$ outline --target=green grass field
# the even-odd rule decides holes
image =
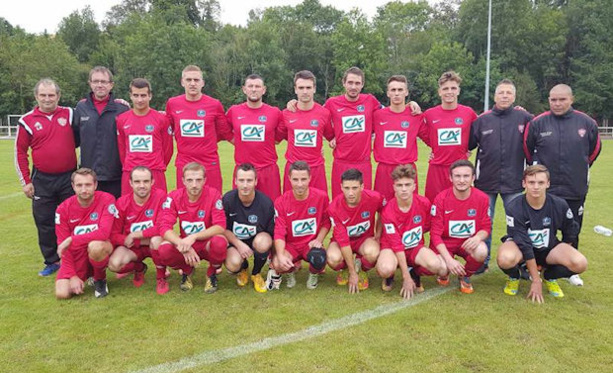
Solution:
[[[210,296],[203,292],[204,270],[198,269],[194,278],[196,287],[189,293],[179,292],[179,277],[174,272],[170,280],[171,292],[162,297],[155,293],[155,272],[149,271],[144,288],[134,289],[129,279],[117,280],[109,273],[110,296],[96,300],[90,287],[85,294],[68,301],[55,301],[54,280],[35,275],[42,267],[29,201],[22,195],[13,166],[13,141],[0,141],[0,220],[2,224],[0,247],[0,372],[131,372],[183,359],[186,372],[214,371],[219,372],[537,372],[611,372],[613,364],[612,286],[613,238],[596,235],[591,228],[597,224],[613,226],[613,142],[606,141],[601,155],[592,170],[592,185],[587,201],[581,247],[589,261],[589,270],[583,275],[585,286],[578,289],[561,280],[566,297],[558,301],[547,295],[545,305],[535,305],[524,299],[530,284],[522,282],[519,295],[512,298],[501,293],[505,278],[492,262],[492,271],[474,279],[475,294],[463,295],[454,288],[442,293],[432,278],[424,279],[426,292],[407,303],[400,299],[398,287],[391,293],[381,293],[379,279],[371,272],[371,288],[354,296],[335,284],[333,272],[329,270],[314,292],[304,287],[308,270],[299,272],[297,288],[262,294],[255,293],[251,287],[238,289],[233,278],[225,273],[220,276],[220,290]],[[233,162],[231,146],[221,143],[220,151],[227,190]],[[372,315],[387,308],[398,311],[361,323],[350,323],[356,313]],[[503,232],[503,208],[499,202],[494,230],[495,246]],[[329,326],[336,320],[336,330],[306,338],[317,333],[317,325]],[[420,160],[420,188],[423,193],[426,164]],[[149,371],[165,372],[176,371],[175,366],[165,365]],[[174,185],[174,168],[170,168],[168,182]],[[281,340],[279,345],[266,349],[270,342]],[[426,158],[427,149],[421,148],[421,159]],[[252,347],[262,351],[247,353]]]

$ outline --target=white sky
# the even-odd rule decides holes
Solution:
[[[83,9],[86,5],[90,5],[95,15],[97,22],[101,23],[109,9],[114,5],[121,3],[121,0],[20,0],[15,1],[9,0],[2,0],[0,7],[0,17],[7,19],[10,24],[24,28],[29,33],[41,33],[45,31],[52,34],[56,32],[60,21],[74,11]],[[223,24],[246,25],[249,10],[257,8],[265,8],[273,6],[288,5],[295,6],[303,1],[301,0],[220,0],[221,8],[221,20]],[[355,7],[359,8],[370,17],[376,14],[377,7],[387,4],[388,0],[319,0],[322,5],[333,5],[336,9],[347,11]]]

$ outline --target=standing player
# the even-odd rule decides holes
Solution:
[[[55,219],[58,248],[58,254],[62,261],[56,280],[56,298],[61,299],[67,299],[76,294],[83,294],[84,281],[93,274],[95,293],[95,297],[99,298],[108,295],[108,289],[106,279],[106,269],[113,247],[109,240],[114,220],[117,215],[114,197],[106,192],[96,191],[97,185],[96,174],[92,169],[81,168],[72,173],[71,179],[72,186],[76,195],[65,200],[57,209]]]
[[[274,226],[274,206],[269,197],[262,192],[255,190],[258,183],[258,176],[254,165],[246,163],[238,166],[236,173],[235,182],[237,188],[226,193],[222,200],[226,217],[226,226],[225,235],[230,245],[225,263],[228,270],[233,273],[237,274],[237,283],[241,288],[248,284],[249,278],[247,273],[248,263],[247,259],[253,255],[254,261],[251,277],[255,291],[262,293],[267,291],[265,282],[259,273],[266,262],[273,244]]]
[[[194,269],[203,259],[208,261],[207,278],[204,290],[207,293],[214,293],[218,287],[218,282],[215,271],[220,268],[226,258],[227,247],[228,243],[224,235],[225,220],[220,192],[216,188],[206,186],[206,172],[204,166],[192,161],[183,167],[183,183],[184,187],[171,192],[163,205],[162,220],[160,224],[160,233],[165,240],[159,247],[159,253],[163,264],[182,271],[183,275],[180,287],[182,291],[190,291],[193,287],[192,276]],[[176,234],[172,229],[178,218],[180,226],[180,235]]]
[[[571,88],[563,83],[553,87],[549,94],[550,111],[544,113],[533,119],[528,126],[524,135],[526,155],[529,163],[536,163],[545,165],[551,173],[551,187],[549,192],[566,200],[581,231],[585,201],[588,190],[589,174],[589,169],[600,153],[601,143],[596,122],[586,114],[573,109],[572,104],[574,99]],[[583,282],[579,275],[574,275],[568,279],[573,285],[582,286]],[[579,249],[579,234],[571,245]]]
[[[313,100],[316,89],[316,79],[312,72],[303,69],[294,75],[294,87],[298,100],[295,111],[283,110],[284,120],[280,128],[281,137],[288,140],[287,150],[285,155],[286,161],[283,191],[287,192],[291,188],[288,171],[291,164],[299,160],[305,161],[311,169],[311,179],[310,186],[328,193],[327,181],[322,146],[324,137],[330,142],[335,135],[330,120],[330,112],[325,108]]]
[[[308,289],[315,289],[318,284],[318,275],[324,270],[326,263],[326,252],[323,247],[323,242],[330,228],[330,222],[327,211],[329,200],[327,194],[318,189],[309,187],[310,179],[310,169],[307,163],[302,161],[298,161],[290,166],[289,173],[292,190],[285,193],[275,201],[275,208],[276,214],[274,236],[275,242],[271,265],[267,278],[267,290],[279,289],[281,278],[279,274],[287,273],[287,287],[292,289],[296,284],[294,273],[300,266],[301,259],[309,263],[309,276],[306,285]]]
[[[91,91],[86,98],[77,103],[75,110],[74,126],[77,136],[77,144],[80,148],[80,159],[81,167],[88,167],[97,173],[99,190],[107,192],[119,198],[121,194],[122,165],[120,161],[117,142],[117,134],[116,119],[118,115],[130,109],[129,104],[124,100],[115,98],[112,90],[114,86],[112,73],[107,67],[97,66],[89,71],[89,84]]]
[[[177,187],[182,186],[182,171],[184,166],[192,161],[202,164],[206,171],[206,185],[214,187],[221,193],[222,187],[222,180],[220,168],[217,142],[224,140],[231,141],[232,137],[231,129],[227,122],[222,104],[217,100],[202,93],[204,82],[201,69],[194,65],[188,65],[182,72],[181,84],[185,90],[185,94],[170,98],[166,105],[166,115],[169,117],[177,144],[177,153],[175,162]]]
[[[519,287],[519,263],[525,261],[532,280],[530,290],[527,297],[539,303],[543,303],[542,286],[538,266],[545,268],[543,274],[545,285],[552,296],[559,298],[565,296],[557,282],[557,278],[566,278],[585,271],[587,267],[587,259],[569,244],[575,241],[579,231],[579,224],[574,220],[572,211],[564,200],[546,192],[550,184],[548,169],[542,165],[532,165],[524,171],[523,184],[526,191],[525,195],[510,202],[506,217],[507,227],[507,235],[498,251],[497,261],[499,266],[509,277],[504,292],[509,295],[516,295]],[[557,237],[558,231],[562,232],[562,242]]]
[[[383,278],[382,287],[383,291],[391,291],[393,287],[393,277],[397,267],[402,271],[403,283],[399,294],[407,299],[412,297],[414,291],[424,292],[420,279],[422,275],[436,275],[443,278],[448,275],[447,267],[442,257],[424,244],[424,236],[430,229],[430,211],[431,205],[428,199],[415,193],[416,185],[416,172],[412,165],[399,165],[392,171],[392,178],[395,197],[389,201],[383,210],[381,219],[383,227],[381,239],[381,252],[378,259],[376,268],[379,275]]]
[[[152,171],[145,166],[137,166],[131,171],[129,182],[133,192],[120,198],[117,202],[118,216],[115,220],[111,238],[115,248],[109,260],[109,269],[115,273],[125,274],[134,272],[133,285],[140,288],[144,282],[144,276],[147,270],[147,265],[143,262],[148,256],[152,258],[157,270],[157,283],[156,290],[158,294],[165,294],[169,289],[165,274],[166,267],[162,265],[159,255],[158,249],[162,241],[159,230],[162,205],[166,198],[166,193],[160,189],[152,189],[155,182]]]
[[[416,171],[415,163],[418,159],[417,136],[424,140],[427,135],[427,129],[423,122],[423,114],[413,115],[405,100],[409,95],[407,78],[402,75],[392,75],[387,82],[387,95],[390,100],[390,107],[375,111],[373,118],[373,123],[375,137],[373,154],[378,164],[376,173],[374,189],[380,193],[388,200],[394,199],[394,189],[391,174],[398,165],[410,164]],[[415,189],[417,192],[417,178],[415,178]]]
[[[431,239],[430,247],[441,255],[449,272],[460,277],[460,291],[467,294],[474,293],[470,278],[479,268],[483,263],[487,255],[487,247],[483,241],[490,235],[491,225],[489,214],[489,200],[486,194],[471,186],[475,177],[475,168],[469,160],[459,160],[450,165],[449,176],[453,186],[443,191],[436,196],[431,210],[432,218],[430,235]],[[446,287],[449,283],[448,275],[437,278],[438,283]],[[453,257],[459,256],[465,259],[466,263],[464,266]]]
[[[476,159],[476,172],[475,187],[486,193],[489,198],[490,217],[493,223],[497,196],[500,195],[506,212],[508,203],[522,193],[521,176],[525,166],[525,156],[523,150],[523,133],[528,122],[532,119],[532,115],[513,106],[516,95],[516,88],[512,81],[504,78],[496,87],[494,98],[495,104],[491,110],[484,113],[475,120],[471,127],[469,142],[469,149],[472,150],[478,147]],[[478,272],[487,270],[489,263],[491,248],[491,234],[486,241],[488,249],[488,255],[483,266]]]
[[[154,187],[163,190],[165,194],[167,190],[165,175],[166,168],[172,157],[173,150],[172,137],[172,130],[167,117],[149,106],[152,97],[150,83],[144,78],[135,78],[130,84],[130,97],[134,106],[132,110],[124,113],[117,117],[117,139],[120,159],[123,166],[122,185],[122,195],[131,194],[132,190],[130,180],[131,171],[136,166],[146,166],[152,172],[152,176],[155,181]]]
[[[278,159],[275,146],[276,142],[282,140],[279,136],[279,127],[282,121],[281,111],[277,108],[263,103],[262,98],[266,91],[263,78],[255,73],[246,77],[242,90],[246,97],[246,102],[230,107],[226,115],[229,124],[234,133],[235,161],[234,176],[235,178],[238,166],[245,163],[251,163],[255,166],[259,181],[257,188],[273,200],[281,195],[280,178],[279,169],[277,163]]]
[[[330,111],[333,125],[335,138],[333,155],[334,156],[331,181],[333,198],[341,194],[341,176],[346,169],[355,168],[362,172],[366,189],[372,189],[372,170],[371,157],[373,122],[373,113],[382,106],[373,95],[360,93],[364,85],[365,80],[363,71],[357,67],[351,67],[344,74],[342,80],[345,91],[343,95],[329,98],[324,105]]]
[[[34,87],[34,95],[37,102],[37,107],[19,119],[19,126],[15,142],[15,165],[25,196],[32,200],[32,211],[38,234],[38,243],[44,259],[45,267],[39,272],[39,276],[49,276],[60,268],[57,252],[56,237],[54,223],[54,214],[57,207],[60,203],[73,194],[69,176],[76,167],[75,139],[70,125],[73,119],[73,112],[71,108],[58,106],[60,95],[60,88],[55,82],[49,79],[40,79]],[[32,173],[30,173],[28,154],[30,147],[33,166]]]
[[[337,276],[337,284],[341,286],[348,285],[349,293],[356,293],[369,287],[369,280],[366,272],[375,266],[380,250],[378,239],[380,235],[380,221],[375,219],[377,213],[381,213],[385,200],[377,191],[364,190],[363,176],[358,169],[348,169],[341,176],[341,184],[342,194],[334,198],[328,209],[333,227],[333,237],[328,249],[328,264],[334,271],[340,271]],[[354,252],[356,257],[354,261]]]
[[[467,159],[469,137],[471,124],[478,117],[471,108],[458,103],[461,79],[459,75],[453,71],[449,71],[442,74],[438,81],[439,88],[438,93],[441,98],[441,105],[429,109],[424,113],[428,134],[428,139],[432,152],[427,175],[425,190],[425,196],[432,201],[443,190],[452,186],[448,174],[449,166],[457,160]]]

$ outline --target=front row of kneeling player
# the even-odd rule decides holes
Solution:
[[[58,248],[62,261],[56,284],[56,297],[63,298],[82,293],[85,279],[93,277],[96,297],[107,296],[106,268],[123,275],[134,273],[133,284],[138,287],[142,286],[147,267],[143,260],[150,256],[156,266],[157,294],[169,292],[167,266],[179,270],[182,276],[180,289],[186,291],[193,289],[192,273],[201,260],[209,261],[205,292],[215,292],[218,286],[217,275],[224,262],[228,271],[235,274],[239,286],[247,285],[250,278],[257,293],[280,288],[283,273],[288,288],[296,286],[295,274],[304,259],[309,263],[308,289],[315,289],[326,264],[337,273],[336,284],[347,285],[351,294],[370,287],[367,272],[374,267],[382,280],[382,290],[392,291],[396,269],[400,268],[402,279],[401,295],[408,299],[416,292],[424,292],[419,276],[435,275],[440,286],[448,286],[450,273],[459,277],[460,291],[470,294],[474,291],[470,279],[488,255],[484,240],[490,235],[489,201],[487,195],[472,187],[475,169],[468,160],[454,162],[449,171],[452,187],[440,193],[432,203],[415,192],[415,171],[410,165],[397,167],[392,174],[395,198],[387,203],[379,193],[364,189],[362,174],[356,169],[347,170],[341,177],[342,193],[330,203],[325,192],[309,187],[310,169],[305,162],[294,162],[288,170],[292,189],[273,202],[255,189],[257,178],[256,170],[249,164],[239,165],[235,178],[236,188],[222,197],[217,190],[204,185],[206,176],[203,165],[191,163],[183,168],[183,187],[166,195],[153,187],[152,172],[145,167],[137,167],[129,174],[133,193],[122,196],[116,203],[110,195],[96,190],[96,174],[87,168],[74,171],[72,182],[76,195],[61,204],[56,213]],[[526,193],[510,204],[507,220],[507,233],[498,254],[498,265],[509,277],[504,293],[515,296],[519,285],[519,265],[525,261],[532,280],[529,296],[533,301],[543,302],[539,267],[543,268],[544,283],[555,298],[564,296],[555,279],[583,272],[587,266],[586,258],[567,243],[576,238],[578,228],[565,201],[546,193],[550,175],[544,166],[529,166],[524,173],[523,181]],[[261,270],[270,256],[270,264],[266,282],[261,275]],[[329,247],[325,250],[322,243],[331,228],[333,233]],[[251,276],[247,274],[248,258],[254,256]],[[424,245],[424,234],[430,231],[430,248]],[[563,233],[563,243],[556,237],[558,230]],[[173,230],[178,218],[180,235]],[[456,260],[455,256],[463,257],[465,265]]]

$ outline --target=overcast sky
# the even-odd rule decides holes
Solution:
[[[45,31],[52,34],[56,32],[60,21],[74,11],[83,9],[86,5],[90,5],[94,12],[98,24],[103,20],[107,11],[114,5],[121,3],[121,0],[37,0],[2,0],[0,16],[5,18],[14,26],[18,25],[31,33],[41,33]],[[246,25],[249,10],[257,8],[264,8],[283,5],[297,5],[303,0],[220,0],[221,8],[221,20],[223,24]],[[347,11],[355,7],[359,8],[371,18],[376,12],[377,7],[384,5],[389,0],[319,0],[324,5],[332,5],[337,9]]]

